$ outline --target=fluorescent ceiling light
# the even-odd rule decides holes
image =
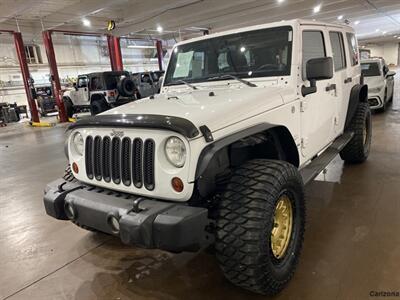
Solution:
[[[160,33],[164,32],[163,31],[163,27],[159,25],[157,27],[157,31]]]
[[[153,49],[157,48],[155,46],[145,45],[128,45],[127,48],[140,49]]]
[[[354,22],[354,25],[357,25],[361,22],[358,20]]]
[[[91,26],[91,24],[90,20],[89,20],[85,18],[81,20],[83,21],[82,22],[84,26],[89,27]]]
[[[313,12],[316,13],[320,12],[321,8],[321,5],[318,5],[313,8]]]
[[[337,18],[338,20],[342,20],[343,19],[343,15],[339,15]]]
[[[277,0],[278,3],[281,3],[285,1],[286,0]]]

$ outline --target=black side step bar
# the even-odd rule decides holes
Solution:
[[[346,132],[335,140],[322,154],[315,158],[307,165],[300,170],[300,173],[302,177],[304,185],[313,180],[318,174],[322,172],[325,168],[347,144],[352,138],[354,134],[353,132]]]

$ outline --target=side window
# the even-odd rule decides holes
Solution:
[[[101,80],[99,77],[92,77],[91,82],[91,90],[102,90],[103,88]]]
[[[326,55],[325,45],[322,31],[303,31],[302,37],[303,41],[303,50],[302,48],[303,58],[302,56],[303,64],[302,69],[303,79],[306,79],[306,67],[307,61],[314,58],[318,58],[325,57]]]
[[[150,75],[147,73],[143,74],[142,75],[142,82],[147,83],[151,84],[149,83],[151,83]]]
[[[85,77],[80,77],[78,78],[77,87],[79,88],[83,88],[87,87],[87,78]]]
[[[358,51],[357,47],[357,43],[355,35],[352,33],[346,33],[348,46],[350,53],[350,57],[351,65],[354,66],[358,64],[359,62]]]
[[[329,32],[332,49],[333,55],[334,67],[335,71],[343,70],[346,66],[346,62],[344,48],[343,37],[341,33],[339,32]]]

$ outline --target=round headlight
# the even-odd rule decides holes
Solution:
[[[171,137],[166,141],[165,148],[165,153],[168,160],[168,161],[176,167],[183,167],[185,163],[186,159],[186,148],[184,143],[180,138],[176,137]]]
[[[78,132],[77,132],[73,135],[72,140],[72,144],[73,148],[76,153],[77,154],[81,156],[82,154],[83,156],[84,142],[82,135]]]

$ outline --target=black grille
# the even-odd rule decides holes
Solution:
[[[93,139],[90,135],[86,140],[85,151],[85,164],[87,176],[89,179],[93,179]]]
[[[155,150],[155,142],[149,138],[144,142],[139,138],[131,139],[127,137],[121,139],[117,137],[112,138],[96,136],[94,137],[90,136],[86,138],[85,149],[85,159],[86,173],[88,178],[108,182],[112,181],[116,184],[123,184],[130,187],[133,184],[136,188],[140,188],[144,185],[146,189],[151,190],[155,188],[154,160]]]
[[[131,142],[129,138],[124,138],[122,141],[121,159],[122,171],[122,182],[128,187],[131,183],[131,164],[130,160],[131,156]]]
[[[111,171],[112,179],[114,183],[118,184],[120,183],[121,173],[120,162],[121,158],[121,154],[120,149],[121,151],[121,145],[120,147],[121,142],[119,138],[115,137],[112,140],[112,145],[111,166]]]
[[[93,155],[94,159],[93,158],[94,170],[94,176],[97,180],[101,180],[102,176],[101,175],[101,137],[97,136],[94,139],[93,151]]]
[[[110,169],[111,163],[111,150],[110,152],[111,146],[111,139],[108,137],[104,137],[103,140],[102,147],[103,145],[102,160],[102,176],[104,180],[104,181],[109,182],[111,181]]]
[[[143,161],[144,169],[144,184],[147,190],[153,190],[154,188],[154,152],[155,144],[153,140],[147,140],[145,141],[144,146],[144,163]]]
[[[379,104],[379,103],[378,99],[374,98],[370,98],[369,100],[368,98],[369,105],[373,107],[376,106],[380,105]]]
[[[142,172],[143,168],[142,167],[142,162],[143,144],[142,140],[138,138],[135,138],[133,142],[133,157],[132,161],[133,175],[133,182],[136,188],[141,188],[143,183],[142,177],[143,179]]]

